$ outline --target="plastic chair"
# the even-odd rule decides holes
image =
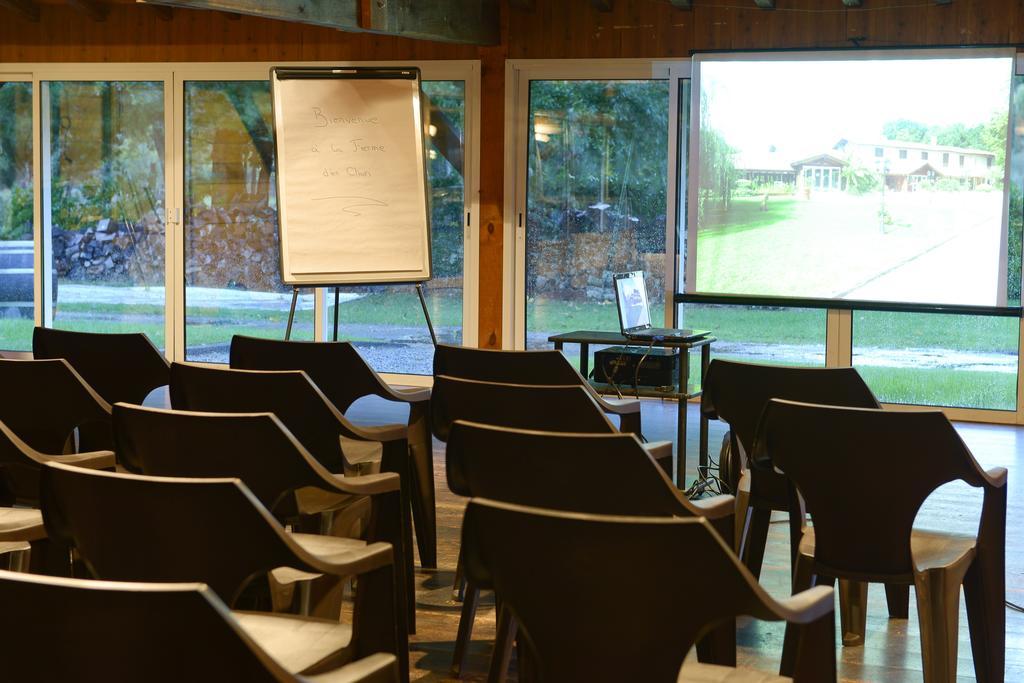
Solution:
[[[91,333],[36,327],[33,332],[33,356],[37,359],[64,358],[104,400],[111,404],[120,401],[141,404],[152,390],[169,384],[169,363],[145,333]]]
[[[461,379],[440,375],[435,377],[431,405],[431,428],[436,438],[445,442],[450,425],[457,419],[491,425],[542,431],[603,434],[620,433],[600,409],[586,389],[578,385],[533,385],[498,383]],[[672,472],[672,443],[667,441],[645,443],[644,447],[667,474]]]
[[[110,450],[112,443],[110,424],[110,405],[89,386],[67,361],[62,359],[42,360],[5,360],[0,360],[0,384],[4,389],[0,394],[0,419],[11,431],[32,448],[46,454],[64,454],[79,451]]]
[[[832,588],[818,587],[777,602],[764,591],[704,518],[623,517],[553,511],[473,498],[467,508],[462,530],[467,575],[478,583],[491,583],[518,624],[525,656],[520,656],[522,680],[555,681],[644,681],[648,683],[704,681],[774,681],[789,680],[707,664],[682,663],[692,645],[709,630],[740,615],[794,624],[791,637],[798,655],[792,681],[822,683],[836,680]],[[629,600],[608,601],[608,591],[628,584]]]
[[[617,415],[620,420],[620,431],[634,433],[642,438],[641,425],[641,405],[638,399],[614,399],[601,396],[564,356],[560,350],[504,350],[480,349],[440,344],[435,347],[433,374],[487,382],[530,385],[582,386],[605,413]]]
[[[74,547],[92,576],[104,580],[166,582],[199,581],[208,584],[227,605],[236,606],[255,579],[283,566],[303,573],[359,577],[351,626],[331,620],[256,612],[236,612],[240,625],[291,673],[316,673],[377,652],[389,652],[399,658],[403,679],[408,677],[408,639],[404,612],[399,607],[391,544],[350,542],[343,548],[324,548],[317,537],[287,533],[239,479],[181,479],[98,472],[49,463],[42,475],[43,514],[48,534]]]
[[[6,679],[18,681],[44,681],[100,679],[108,683],[178,683],[185,680],[197,683],[399,683],[398,663],[393,655],[377,653],[321,675],[303,676],[289,672],[251,636],[211,589],[200,583],[164,584],[94,581],[20,574],[0,570],[0,600],[6,617],[0,622],[0,640],[4,645],[3,671]],[[112,634],[116,636],[116,647],[111,646]],[[40,613],[52,617],[40,620]]]
[[[307,516],[322,516],[328,523],[317,525],[321,533],[331,533],[330,522],[335,511],[351,506],[356,496],[369,496],[371,509],[365,540],[390,542],[395,550],[396,565],[404,568],[405,580],[399,582],[399,602],[407,608],[411,631],[415,632],[415,616],[411,538],[407,510],[403,510],[398,474],[389,473],[347,477],[331,474],[310,454],[275,416],[269,413],[206,413],[149,408],[119,403],[113,407],[115,444],[122,463],[133,472],[165,477],[237,477],[283,523],[300,522]]]
[[[700,410],[710,419],[720,419],[729,424],[728,442],[721,461],[723,480],[737,494],[738,508],[735,550],[755,575],[759,577],[772,510],[789,511],[786,479],[775,471],[750,463],[748,455],[752,449],[758,420],[769,398],[780,398],[821,404],[871,408],[881,407],[855,368],[815,368],[757,364],[715,359],[710,363],[704,382]],[[790,524],[791,552],[795,554],[802,527],[801,520],[793,519]]]
[[[480,497],[523,505],[575,512],[661,517],[705,517],[723,538],[729,538],[733,529],[734,497],[727,495],[691,502],[681,493],[633,434],[568,434],[512,429],[458,421],[451,426],[446,455],[448,485],[457,496]],[[467,587],[452,668],[456,674],[462,670],[481,588],[493,588],[472,584]],[[702,658],[735,665],[735,624],[732,620],[703,644]],[[505,612],[499,616],[499,629],[508,639],[497,642],[491,677],[506,669],[514,628]]]
[[[410,495],[421,562],[424,567],[437,568],[436,515],[432,444],[428,424],[430,388],[393,389],[365,361],[353,345],[346,342],[312,342],[275,340],[236,335],[231,338],[230,367],[234,369],[261,370],[303,370],[329,400],[344,414],[358,398],[373,395],[393,402],[408,403],[409,411],[407,437],[412,458],[412,473],[415,479]]]
[[[923,679],[928,683],[956,681],[960,585],[964,587],[977,681],[982,683],[1003,682],[1005,655],[1005,599],[1006,469],[999,467],[984,472],[942,411],[899,412],[814,405],[772,399],[766,407],[755,440],[753,458],[784,471],[806,502],[813,522],[800,541],[794,590],[811,585],[819,577],[838,578],[848,601],[857,603],[854,623],[844,623],[843,630],[864,633],[867,591],[861,581],[915,586],[922,639]],[[913,529],[914,519],[925,500],[937,487],[957,479],[985,490],[979,532],[971,536]],[[800,498],[791,493],[795,508]]]

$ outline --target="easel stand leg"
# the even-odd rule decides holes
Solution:
[[[426,302],[424,296],[422,284],[417,284],[416,288],[427,325],[433,345],[437,347],[437,340],[435,332]]]
[[[337,285],[334,289],[334,301],[333,324],[333,341],[338,341],[339,319],[340,289]]]
[[[294,318],[296,310],[299,291],[299,287],[293,287],[292,297],[286,330],[285,339],[286,341],[290,340],[292,331]]]

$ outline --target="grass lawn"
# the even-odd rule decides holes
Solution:
[[[186,308],[186,338],[189,347],[228,343],[233,335],[240,334],[262,337],[282,337],[287,323],[288,309],[268,310],[221,307],[190,307]],[[66,303],[60,305],[56,313],[56,327],[85,332],[145,332],[157,346],[163,348],[165,343],[164,310],[162,306],[146,305],[91,303]],[[357,341],[387,341],[386,332],[388,326],[413,327],[425,325],[418,295],[413,292],[374,293],[342,304],[340,314],[342,331],[346,324],[380,325],[383,334],[378,338]],[[0,348],[20,351],[31,349],[32,319],[0,319]],[[438,296],[428,293],[427,300],[435,327],[462,325],[462,296]],[[294,339],[313,339],[313,310],[297,311],[293,333]]]
[[[856,311],[853,317],[854,346],[859,352],[914,349],[938,356],[945,350],[963,354],[1017,354],[1018,320],[1014,318]],[[860,365],[859,369],[882,401],[1013,410],[1016,404],[1016,375],[1012,372],[958,370],[945,367],[887,367]],[[714,348],[721,349],[727,344],[788,345],[805,349],[804,359],[825,348],[826,311],[814,309],[766,309],[726,306],[684,305],[684,323],[687,327],[710,330],[722,342]],[[532,333],[556,333],[577,329],[616,330],[618,323],[614,304],[562,302],[548,299],[536,299],[528,303],[528,330]],[[699,359],[695,356],[691,361],[691,377],[699,377]],[[784,362],[807,362],[799,356]],[[661,316],[663,309],[658,307],[651,313]],[[715,356],[731,357],[719,350]],[[909,354],[908,364],[914,363],[914,355]],[[780,349],[780,357],[785,358],[787,353]]]
[[[892,221],[883,228],[878,217],[883,201],[879,193],[858,197],[837,193],[819,193],[809,200],[792,197],[773,197],[763,213],[760,198],[734,198],[729,211],[710,215],[710,224],[699,231],[697,249],[697,285],[698,291],[812,297],[834,297],[855,289],[968,230],[973,239],[988,240],[1000,228],[1001,194],[973,192],[885,193],[884,206]],[[958,278],[973,278],[990,264],[966,258]],[[929,282],[920,281],[921,293],[903,293],[904,298],[927,300]]]

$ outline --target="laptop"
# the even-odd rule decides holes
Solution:
[[[655,328],[651,326],[646,285],[643,270],[634,272],[620,273],[613,276],[621,333],[629,340],[654,341],[664,340],[684,342],[695,341],[708,335],[709,331],[669,328]]]

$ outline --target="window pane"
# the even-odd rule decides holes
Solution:
[[[32,151],[32,83],[0,82],[0,350],[30,350],[34,311],[34,274]]]
[[[855,311],[853,321],[853,362],[882,402],[1008,410],[1016,410],[1019,319],[1005,317]]]
[[[558,81],[536,80],[530,83],[528,175],[526,229],[526,347],[548,348],[548,335],[575,330],[619,330],[612,281],[613,273],[632,270],[646,270],[652,325],[664,325],[666,284],[665,255],[668,113],[668,82],[663,80],[625,81],[603,80]]]
[[[464,244],[464,177],[465,83],[461,81],[423,81],[422,88],[427,100],[426,107],[429,136],[427,171],[431,190],[431,240],[433,279],[423,285],[427,304],[439,343],[462,344]],[[433,348],[419,300],[413,285],[342,287],[338,338],[352,340],[366,360],[379,372],[430,375],[432,371]],[[332,334],[334,306],[332,289],[328,294],[328,337]]]
[[[679,306],[679,318],[681,325],[693,329],[709,330],[717,340],[712,346],[712,357],[748,362],[805,366],[824,366],[826,355],[825,345],[827,312],[823,309],[769,308],[750,306],[684,304]],[[695,384],[699,384],[699,353],[691,356],[691,376]]]
[[[41,134],[49,143],[49,156],[44,162],[44,219],[49,221],[55,294],[53,327],[94,332],[144,331],[157,346],[164,347],[165,270],[164,181],[164,90],[162,82],[68,82],[44,82],[44,102],[49,102],[48,121]]]
[[[227,362],[230,339],[235,334],[284,338],[292,291],[280,279],[270,91],[268,81],[194,81],[185,83],[185,254],[186,356],[189,361]],[[292,339],[313,339],[313,290],[302,290]]]

